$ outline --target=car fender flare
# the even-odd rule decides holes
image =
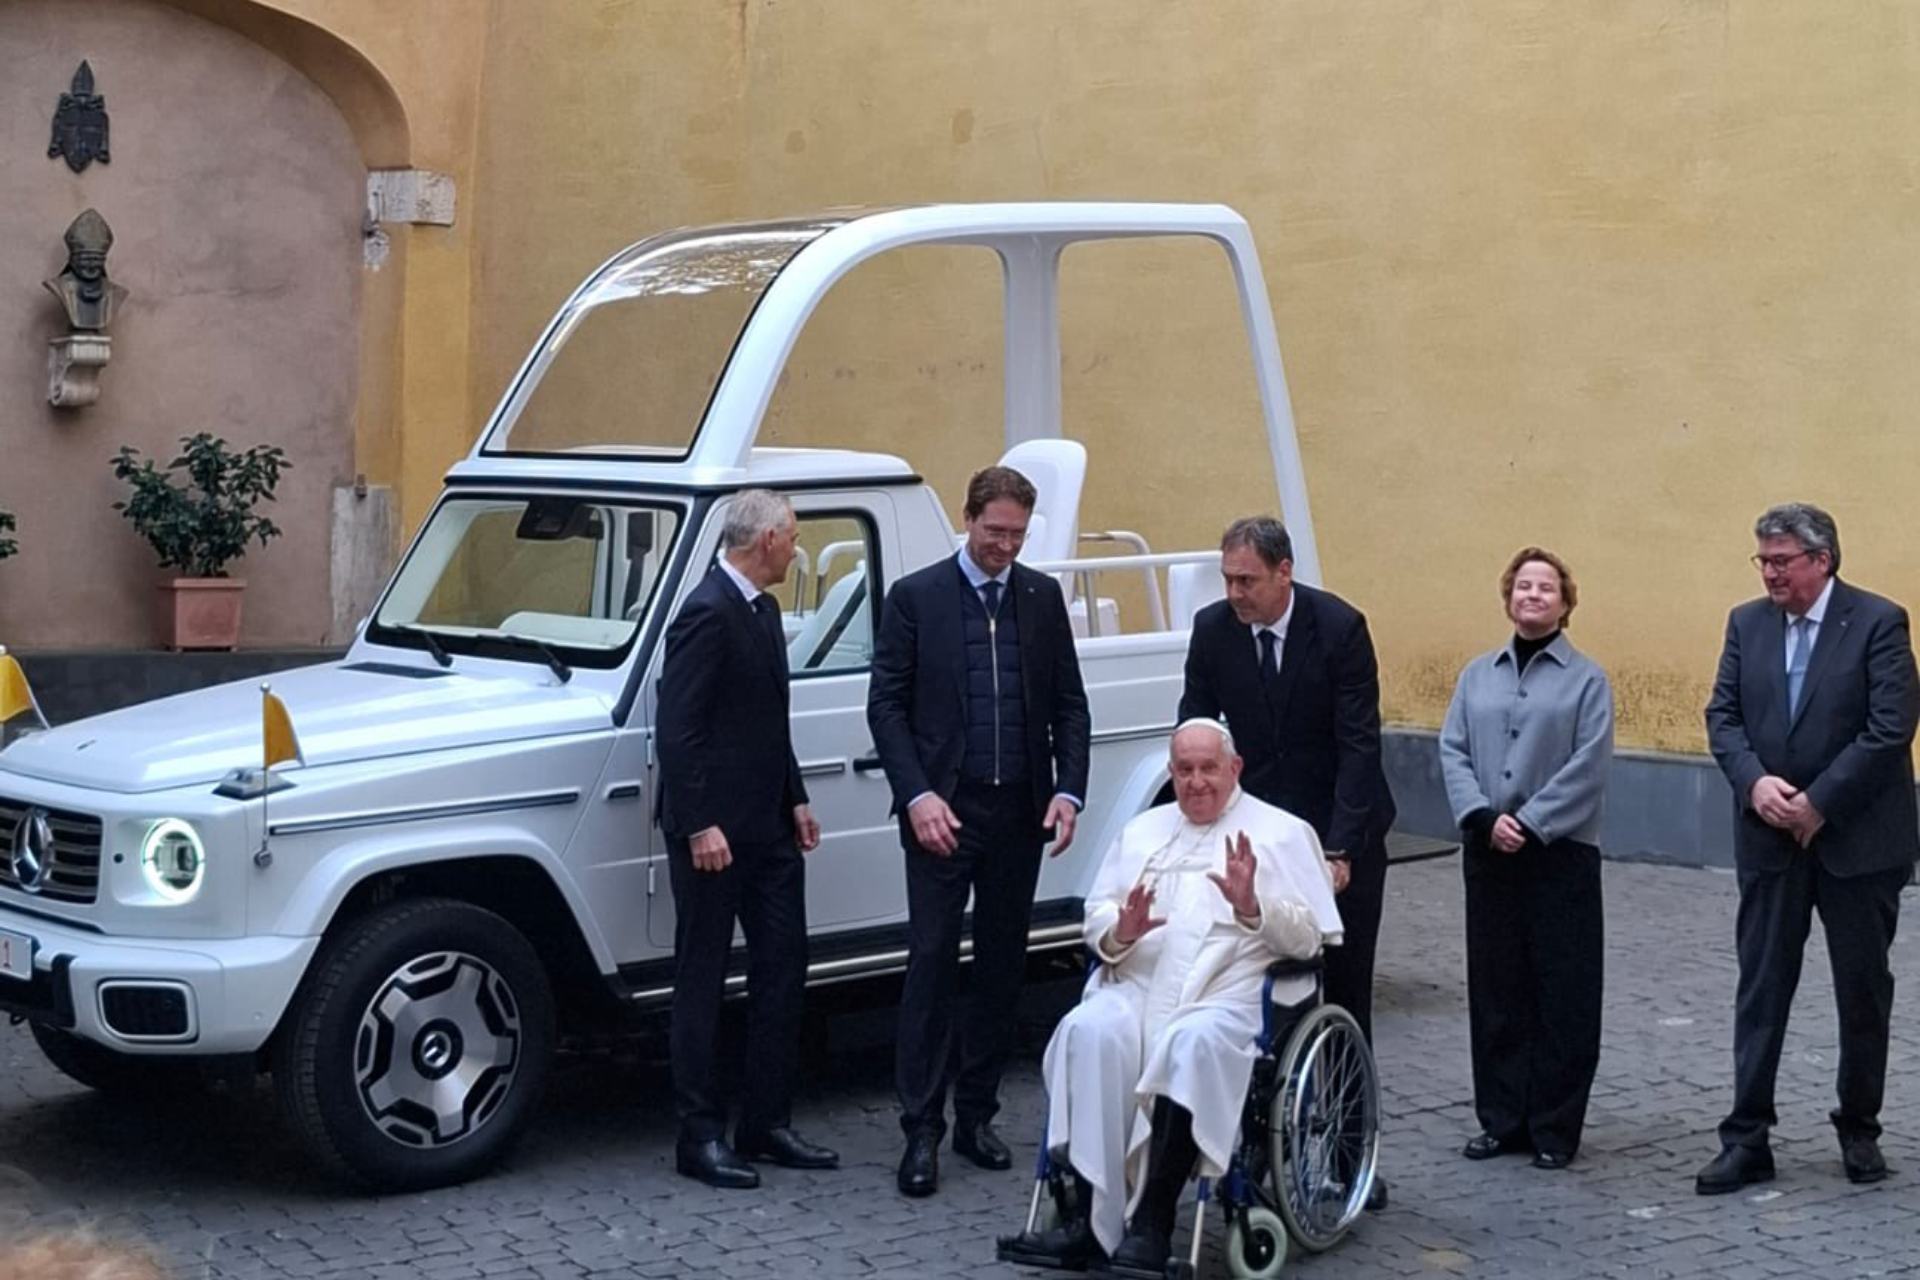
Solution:
[[[613,972],[614,956],[577,885],[550,848],[529,836],[524,829],[504,824],[490,824],[440,832],[409,828],[376,828],[334,848],[308,868],[269,931],[296,936],[322,936],[350,894],[369,879],[388,873],[467,859],[494,858],[518,859],[534,865],[557,889],[600,971]]]

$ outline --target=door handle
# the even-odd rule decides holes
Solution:
[[[883,767],[880,757],[876,754],[859,757],[852,761],[852,767],[855,772],[864,774],[881,771]]]
[[[802,778],[826,776],[836,776],[845,772],[848,764],[844,758],[809,762],[801,762],[798,767]]]

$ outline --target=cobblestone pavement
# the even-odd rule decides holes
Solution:
[[[890,1104],[883,1014],[837,1017],[797,1116],[800,1128],[844,1153],[841,1171],[815,1176],[773,1169],[758,1193],[715,1193],[673,1174],[666,1078],[658,1065],[582,1056],[560,1066],[536,1131],[501,1172],[466,1187],[386,1199],[354,1198],[318,1180],[281,1132],[266,1091],[146,1109],[97,1097],[67,1083],[42,1061],[23,1028],[0,1028],[0,1241],[24,1226],[82,1222],[156,1243],[186,1277],[327,1276],[407,1277],[760,1276],[1028,1276],[992,1262],[992,1236],[1018,1224],[1031,1186],[1022,1172],[988,1174],[947,1157],[939,1196],[910,1203],[891,1188],[899,1138]],[[1376,1015],[1385,1098],[1384,1162],[1394,1201],[1334,1251],[1290,1264],[1288,1273],[1320,1280],[1373,1275],[1548,1276],[1870,1276],[1920,1270],[1919,1008],[1898,999],[1886,1121],[1893,1179],[1874,1188],[1848,1186],[1825,1117],[1832,1098],[1835,1032],[1823,949],[1813,945],[1782,1067],[1777,1181],[1752,1194],[1706,1199],[1692,1194],[1692,1172],[1716,1150],[1711,1130],[1729,1098],[1734,882],[1724,873],[1611,863],[1605,872],[1609,933],[1606,1045],[1581,1158],[1565,1173],[1535,1171],[1521,1158],[1468,1165],[1457,1150],[1474,1129],[1470,1110],[1457,861],[1401,867],[1392,874]],[[1030,1159],[1041,1107],[1036,1064],[1048,1017],[1072,991],[1059,982],[1033,993],[1002,1129]],[[1912,919],[1895,953],[1902,979],[1920,976]],[[1208,1275],[1225,1274],[1212,1241]]]

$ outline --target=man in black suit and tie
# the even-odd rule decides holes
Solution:
[[[1268,517],[1247,517],[1234,522],[1222,536],[1221,555],[1227,598],[1201,609],[1193,622],[1178,718],[1225,718],[1244,759],[1241,786],[1256,797],[1304,820],[1316,830],[1333,870],[1346,939],[1326,956],[1327,996],[1353,1015],[1370,1040],[1371,986],[1386,872],[1385,839],[1396,811],[1381,765],[1378,671],[1365,616],[1333,594],[1293,581],[1291,540],[1281,521]]]
[[[1012,1154],[991,1128],[1024,971],[1032,904],[1046,830],[1055,831],[1054,855],[1068,848],[1086,792],[1090,738],[1089,713],[1064,597],[1054,580],[1015,563],[1038,495],[1028,478],[997,465],[972,476],[964,505],[966,540],[960,552],[897,581],[887,595],[875,650],[868,708],[869,724],[900,815],[909,909],[909,958],[899,1016],[897,1082],[907,1146],[896,1179],[903,1194],[922,1197],[937,1190],[937,1149],[945,1128],[945,1096],[953,1084],[956,1152],[988,1170],[1009,1168]],[[962,921],[970,892],[973,899],[971,982],[964,1009],[957,1011]]]
[[[1278,518],[1260,516],[1238,519],[1222,534],[1220,563],[1227,597],[1204,608],[1194,618],[1177,719],[1225,718],[1244,761],[1241,786],[1253,796],[1305,820],[1318,834],[1335,877],[1336,899],[1345,929],[1344,943],[1325,952],[1326,995],[1353,1016],[1371,1043],[1372,980],[1386,876],[1385,837],[1397,812],[1382,770],[1377,660],[1364,615],[1336,595],[1294,581],[1291,538]],[[1369,1207],[1385,1205],[1386,1182],[1379,1179]]]
[[[820,839],[791,745],[786,651],[777,602],[766,591],[784,580],[795,553],[796,522],[787,500],[764,489],[735,494],[723,524],[721,557],[689,596],[666,635],[657,720],[662,781],[660,820],[668,839],[669,868],[676,913],[676,974],[669,1043],[680,1124],[675,1160],[679,1172],[717,1187],[757,1187],[760,1175],[746,1160],[765,1159],[796,1169],[837,1167],[837,1154],[800,1138],[789,1124],[807,961],[804,861]],[[725,1140],[728,1106],[717,1083],[716,1054],[720,1008],[736,917],[747,943],[749,1008],[747,1092],[732,1147]]]
[[[1770,1146],[1776,1073],[1813,909],[1820,913],[1829,951],[1840,1027],[1837,1108],[1832,1113],[1847,1177],[1856,1184],[1882,1180],[1889,1172],[1878,1148],[1893,985],[1887,958],[1897,925],[1900,894],[1920,853],[1911,753],[1920,701],[1907,614],[1899,605],[1837,579],[1841,555],[1834,519],[1818,507],[1795,503],[1770,508],[1754,529],[1766,596],[1733,609],[1706,717],[1710,746],[1735,795],[1735,858],[1740,892],[1736,926],[1739,972],[1734,1035],[1734,1107],[1718,1128],[1723,1150],[1696,1177],[1700,1194],[1726,1193],[1774,1176]]]

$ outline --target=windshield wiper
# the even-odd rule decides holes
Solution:
[[[473,639],[501,643],[509,646],[532,651],[539,655],[557,679],[563,684],[570,682],[573,672],[572,668],[562,660],[551,646],[543,641],[518,634],[494,631],[477,633]]]
[[[431,630],[414,624],[396,624],[385,624],[388,629],[420,636],[432,659],[442,668],[452,667],[452,658]]]

